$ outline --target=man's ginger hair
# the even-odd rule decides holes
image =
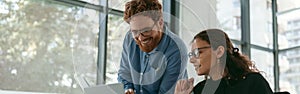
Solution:
[[[134,0],[127,2],[125,5],[125,10],[123,19],[128,23],[130,22],[131,17],[138,16],[136,15],[141,15],[150,17],[153,21],[158,21],[162,16],[162,6],[159,2],[158,0]]]

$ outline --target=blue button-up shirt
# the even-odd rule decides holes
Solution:
[[[129,31],[126,35],[123,44],[122,58],[121,59],[120,68],[118,72],[118,81],[124,84],[125,90],[130,89],[134,89],[136,94],[173,94],[177,80],[187,78],[186,63],[187,65],[187,50],[185,45],[183,41],[177,36],[171,32],[165,26],[162,38],[158,46],[148,53],[142,51],[136,43],[133,38],[131,33]]]

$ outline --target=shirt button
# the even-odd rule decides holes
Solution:
[[[143,74],[144,73],[140,73],[141,77]]]
[[[140,90],[141,94],[143,91],[144,90]]]

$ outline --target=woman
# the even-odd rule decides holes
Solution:
[[[255,67],[253,63],[245,56],[239,53],[239,48],[234,48],[227,34],[221,30],[217,29],[209,29],[201,32],[197,34],[194,38],[192,42],[192,49],[190,53],[189,52],[190,62],[193,64],[198,75],[205,75],[205,80],[201,81],[193,88],[193,78],[186,80],[182,80],[178,81],[175,90],[175,94],[190,94],[192,91],[196,94],[273,94],[273,93],[268,83]]]

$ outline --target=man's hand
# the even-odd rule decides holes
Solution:
[[[134,93],[133,89],[127,89],[126,91],[125,89],[125,94],[134,94]]]
[[[193,89],[193,84],[194,80],[195,79],[191,78],[187,80],[184,80],[186,79],[180,80],[178,81],[175,88],[175,94],[190,94],[191,93]]]

